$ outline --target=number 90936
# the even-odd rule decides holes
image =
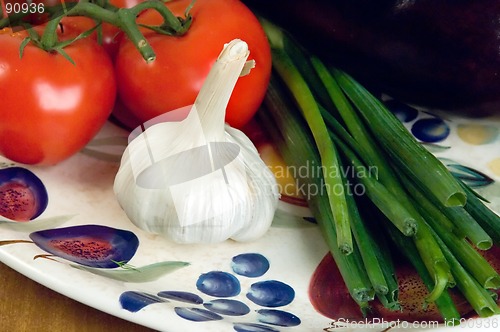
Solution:
[[[78,3],[78,0],[0,0],[0,18],[3,23],[0,29],[7,26],[7,25],[16,30],[24,29],[28,27],[43,24],[64,14]]]
[[[37,2],[29,0],[4,0],[5,12],[8,16],[19,14],[43,14],[45,11],[45,4],[42,2]]]

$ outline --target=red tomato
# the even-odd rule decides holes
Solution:
[[[76,64],[71,63],[57,52],[46,52],[30,44],[26,46],[21,60],[19,54],[20,44],[26,36],[25,32],[11,33],[10,29],[4,29],[0,36],[0,96],[2,96],[2,107],[0,107],[0,154],[14,161],[27,164],[56,164],[80,150],[98,131],[106,121],[112,109],[116,94],[116,84],[111,61],[102,47],[90,38],[80,40],[65,48],[66,52]]]
[[[148,30],[143,30],[146,37],[158,57],[152,63],[146,63],[133,45],[128,39],[124,39],[119,49],[115,64],[119,95],[126,109],[140,121],[137,125],[161,114],[193,103],[211,67],[225,44],[236,38],[242,39],[249,44],[250,58],[256,60],[256,66],[249,75],[240,78],[237,83],[227,109],[226,120],[232,126],[240,128],[252,118],[263,100],[269,79],[271,67],[270,48],[265,34],[255,15],[243,4],[238,0],[197,0],[191,11],[193,22],[188,32],[180,37],[172,37],[158,34]],[[176,16],[183,16],[186,8],[192,0],[175,0],[165,3]],[[156,11],[146,11],[137,19],[140,24],[161,24],[161,18]],[[116,114],[119,119],[128,116],[123,114]]]

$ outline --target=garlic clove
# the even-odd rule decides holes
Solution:
[[[241,242],[253,241],[264,235],[272,224],[278,201],[280,196],[277,183],[274,175],[260,157],[258,151],[251,140],[241,131],[226,125],[226,130],[229,140],[233,141],[242,147],[241,158],[247,169],[247,174],[249,181],[249,190],[253,199],[252,203],[251,212],[247,215],[245,224],[236,233],[231,236],[232,239]]]

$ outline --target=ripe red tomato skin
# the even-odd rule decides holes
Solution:
[[[58,53],[48,53],[32,45],[26,46],[22,60],[19,56],[19,47],[25,35],[21,34],[0,33],[0,93],[2,97],[2,107],[0,107],[0,154],[16,162],[27,164],[52,165],[58,163],[74,154],[90,141],[106,121],[112,109],[116,94],[116,85],[111,61],[101,46],[90,39],[80,40],[64,49],[76,64],[74,65]]]
[[[118,85],[119,96],[130,113],[143,122],[161,114],[193,103],[211,67],[225,44],[238,37],[248,43],[250,51],[250,58],[256,60],[256,66],[249,75],[239,79],[234,90],[227,109],[226,120],[232,126],[240,128],[251,119],[262,102],[269,79],[271,67],[271,60],[269,44],[263,30],[254,14],[238,0],[197,0],[192,8],[193,22],[186,35],[179,37],[164,36],[144,30],[145,37],[151,45],[157,56],[156,60],[147,64],[140,56],[132,43],[126,39],[122,41],[115,63],[115,68]],[[166,3],[175,15],[182,16],[190,0],[179,0]],[[149,11],[142,14],[138,19],[139,23],[156,24],[161,22],[156,12]]]

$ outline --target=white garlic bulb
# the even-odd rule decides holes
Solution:
[[[255,63],[247,60],[249,53],[247,44],[239,39],[226,44],[209,74],[193,106],[166,113],[132,132],[129,144],[123,155],[120,167],[115,179],[114,191],[119,203],[131,221],[140,228],[150,232],[160,234],[178,243],[211,243],[224,241],[230,238],[239,241],[251,241],[263,235],[270,227],[279,198],[275,177],[261,159],[253,143],[241,131],[224,124],[225,110],[230,96],[240,74],[248,74]]]

